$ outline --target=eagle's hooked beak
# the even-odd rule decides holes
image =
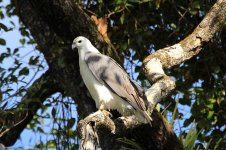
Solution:
[[[73,42],[72,45],[72,49],[73,51],[76,47],[76,43]]]

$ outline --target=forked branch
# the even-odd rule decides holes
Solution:
[[[189,59],[193,57],[199,53],[202,47],[214,37],[215,34],[221,30],[226,18],[226,0],[218,0],[213,6],[201,22],[195,29],[192,33],[183,40],[176,44],[159,50],[145,58],[143,62],[144,66],[145,73],[148,79],[154,83],[151,88],[149,88],[146,94],[150,103],[153,105],[157,104],[157,103],[175,88],[175,81],[169,77],[164,73],[163,68],[169,69],[173,66],[180,64]]]

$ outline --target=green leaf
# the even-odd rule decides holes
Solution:
[[[10,79],[10,81],[17,83],[18,82],[18,78],[14,75],[12,75]]]
[[[37,131],[42,132],[40,133],[45,133],[43,129],[41,127],[37,127]]]
[[[0,29],[3,29],[4,31],[8,31],[8,27],[1,23],[0,24]]]
[[[51,113],[54,118],[55,118],[56,114],[56,110],[53,106]]]
[[[194,118],[188,118],[190,119],[186,119],[184,122],[184,127],[185,127],[189,126],[193,119]]]
[[[5,53],[1,53],[0,58],[0,64],[5,58],[9,57],[9,54]]]
[[[67,128],[68,126],[68,128],[72,128],[75,123],[76,119],[74,118],[70,118],[72,119],[68,120]]]
[[[29,60],[29,65],[36,65],[39,61],[39,56],[38,56],[34,58],[34,56],[31,56]]]
[[[0,73],[4,71],[6,69],[1,67],[0,68]]]
[[[98,0],[98,3],[101,4],[103,3],[103,0]]]
[[[214,111],[208,111],[208,114],[207,119],[209,120],[213,117]]]
[[[125,14],[123,13],[120,18],[121,25],[122,24],[124,24],[125,16]]]
[[[58,130],[54,129],[52,130],[52,134],[57,135],[58,134]]]
[[[177,116],[178,109],[178,105],[179,101],[176,101],[176,104],[174,108],[173,115],[172,113],[172,118],[170,122],[170,125],[173,126],[173,124]]]
[[[21,35],[24,36],[29,37],[29,32],[25,30],[27,29],[23,28],[21,30]]]
[[[128,0],[128,2],[133,3],[139,3],[139,0]]]
[[[9,22],[15,27],[15,23],[12,21]]]
[[[15,54],[20,50],[17,48],[15,48],[13,52],[13,54]]]
[[[125,144],[127,144],[133,147],[133,149],[140,150],[142,150],[142,148],[139,144],[135,143],[137,142],[126,138],[117,138],[117,141],[121,142]]]
[[[157,10],[160,6],[161,2],[161,0],[156,0],[155,3]]]
[[[202,131],[201,129],[198,133],[197,131],[195,122],[193,122],[188,132],[184,141],[183,140],[183,145],[185,150],[189,150],[193,149],[196,139],[197,141],[198,136],[201,132]]]
[[[3,99],[3,95],[1,91],[0,93],[0,101],[4,100]],[[3,109],[3,108],[4,107],[0,108]]]
[[[26,41],[23,37],[23,39],[20,39],[19,42],[23,45],[24,45]]]
[[[12,88],[8,88],[8,89],[3,92],[10,94],[8,93],[14,90]]]
[[[4,17],[4,15],[1,8],[0,11],[0,18],[3,19]]]
[[[196,1],[192,4],[192,8],[199,9],[200,9],[200,5],[198,1]]]
[[[213,139],[211,138],[206,145],[205,149],[208,150],[211,143]]]
[[[27,43],[28,44],[34,44],[35,43],[34,39],[30,39]]]
[[[221,138],[216,142],[216,146],[215,144],[214,149],[217,149],[218,148],[220,143],[222,142],[223,138]]]
[[[11,50],[8,46],[7,49],[8,54],[11,54]]]
[[[0,108],[4,110],[6,107],[8,103],[8,101],[6,101],[2,107]]]
[[[190,10],[190,14],[195,15],[199,12],[196,10]]]
[[[175,23],[171,23],[170,26],[174,29],[178,28],[177,27]]]
[[[206,105],[206,106],[211,109],[213,109],[214,105],[211,103],[209,104]]]
[[[0,45],[6,45],[6,43],[5,39],[1,38],[0,39]]]
[[[115,3],[116,5],[120,5],[125,3],[127,1],[121,0],[116,0]]]
[[[22,68],[19,72],[19,76],[24,75],[28,75],[29,73],[29,69],[26,67]]]

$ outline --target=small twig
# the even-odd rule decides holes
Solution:
[[[116,11],[113,11],[106,15],[108,19],[109,17],[110,19],[110,16],[115,14],[118,13],[119,13],[125,10],[126,8],[126,6],[125,6],[120,9]]]
[[[99,16],[97,14],[90,10],[85,8],[83,8],[83,10],[95,16]]]

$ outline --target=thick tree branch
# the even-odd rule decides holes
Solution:
[[[226,0],[218,0],[213,6],[201,22],[195,29],[192,33],[183,40],[176,44],[172,46],[161,49],[150,55],[144,59],[144,68],[147,76],[150,81],[154,82],[154,84],[146,93],[151,104],[154,105],[156,104],[172,90],[175,88],[175,84],[173,80],[165,75],[163,68],[171,68],[172,66],[180,64],[198,54],[203,46],[212,39],[217,32],[221,30],[226,18]]]
[[[80,149],[85,150],[92,149],[96,149],[100,143],[102,149],[109,149],[109,144],[112,145],[110,149],[121,149],[125,148],[137,149],[131,145],[126,144],[119,140],[125,137],[129,140],[133,139],[142,149],[172,149],[176,150],[182,149],[182,145],[178,141],[175,134],[172,129],[164,118],[160,116],[158,112],[154,111],[152,116],[154,119],[152,129],[149,124],[142,124],[135,122],[134,116],[126,117],[127,118],[122,117],[112,121],[110,117],[108,112],[98,110],[100,111],[95,112],[79,122],[78,129],[77,128],[81,141]],[[146,141],[144,136],[148,137],[150,140]],[[99,143],[98,139],[102,139]],[[111,140],[116,139],[118,140]]]
[[[114,123],[109,117],[109,112],[108,112],[104,110],[100,110],[90,115],[85,119],[80,121],[78,125],[78,129],[79,137],[81,140],[80,148],[83,150],[88,150],[88,149],[92,150],[96,150],[98,148],[99,142],[99,138],[97,134],[98,127],[103,126],[109,131],[111,131],[111,133],[114,133],[115,131],[115,127]],[[103,130],[103,127],[100,129]]]
[[[43,75],[43,76],[33,83],[33,85],[28,89],[26,94],[22,99],[19,106],[18,105],[18,109],[5,110],[5,111],[1,110],[0,113],[0,143],[2,143],[6,146],[9,146],[15,143],[18,138],[19,138],[20,134],[26,126],[32,119],[33,117],[36,113],[39,108],[41,108],[42,104],[46,98],[47,98],[56,92],[57,88],[57,87],[52,80],[48,72]]]

